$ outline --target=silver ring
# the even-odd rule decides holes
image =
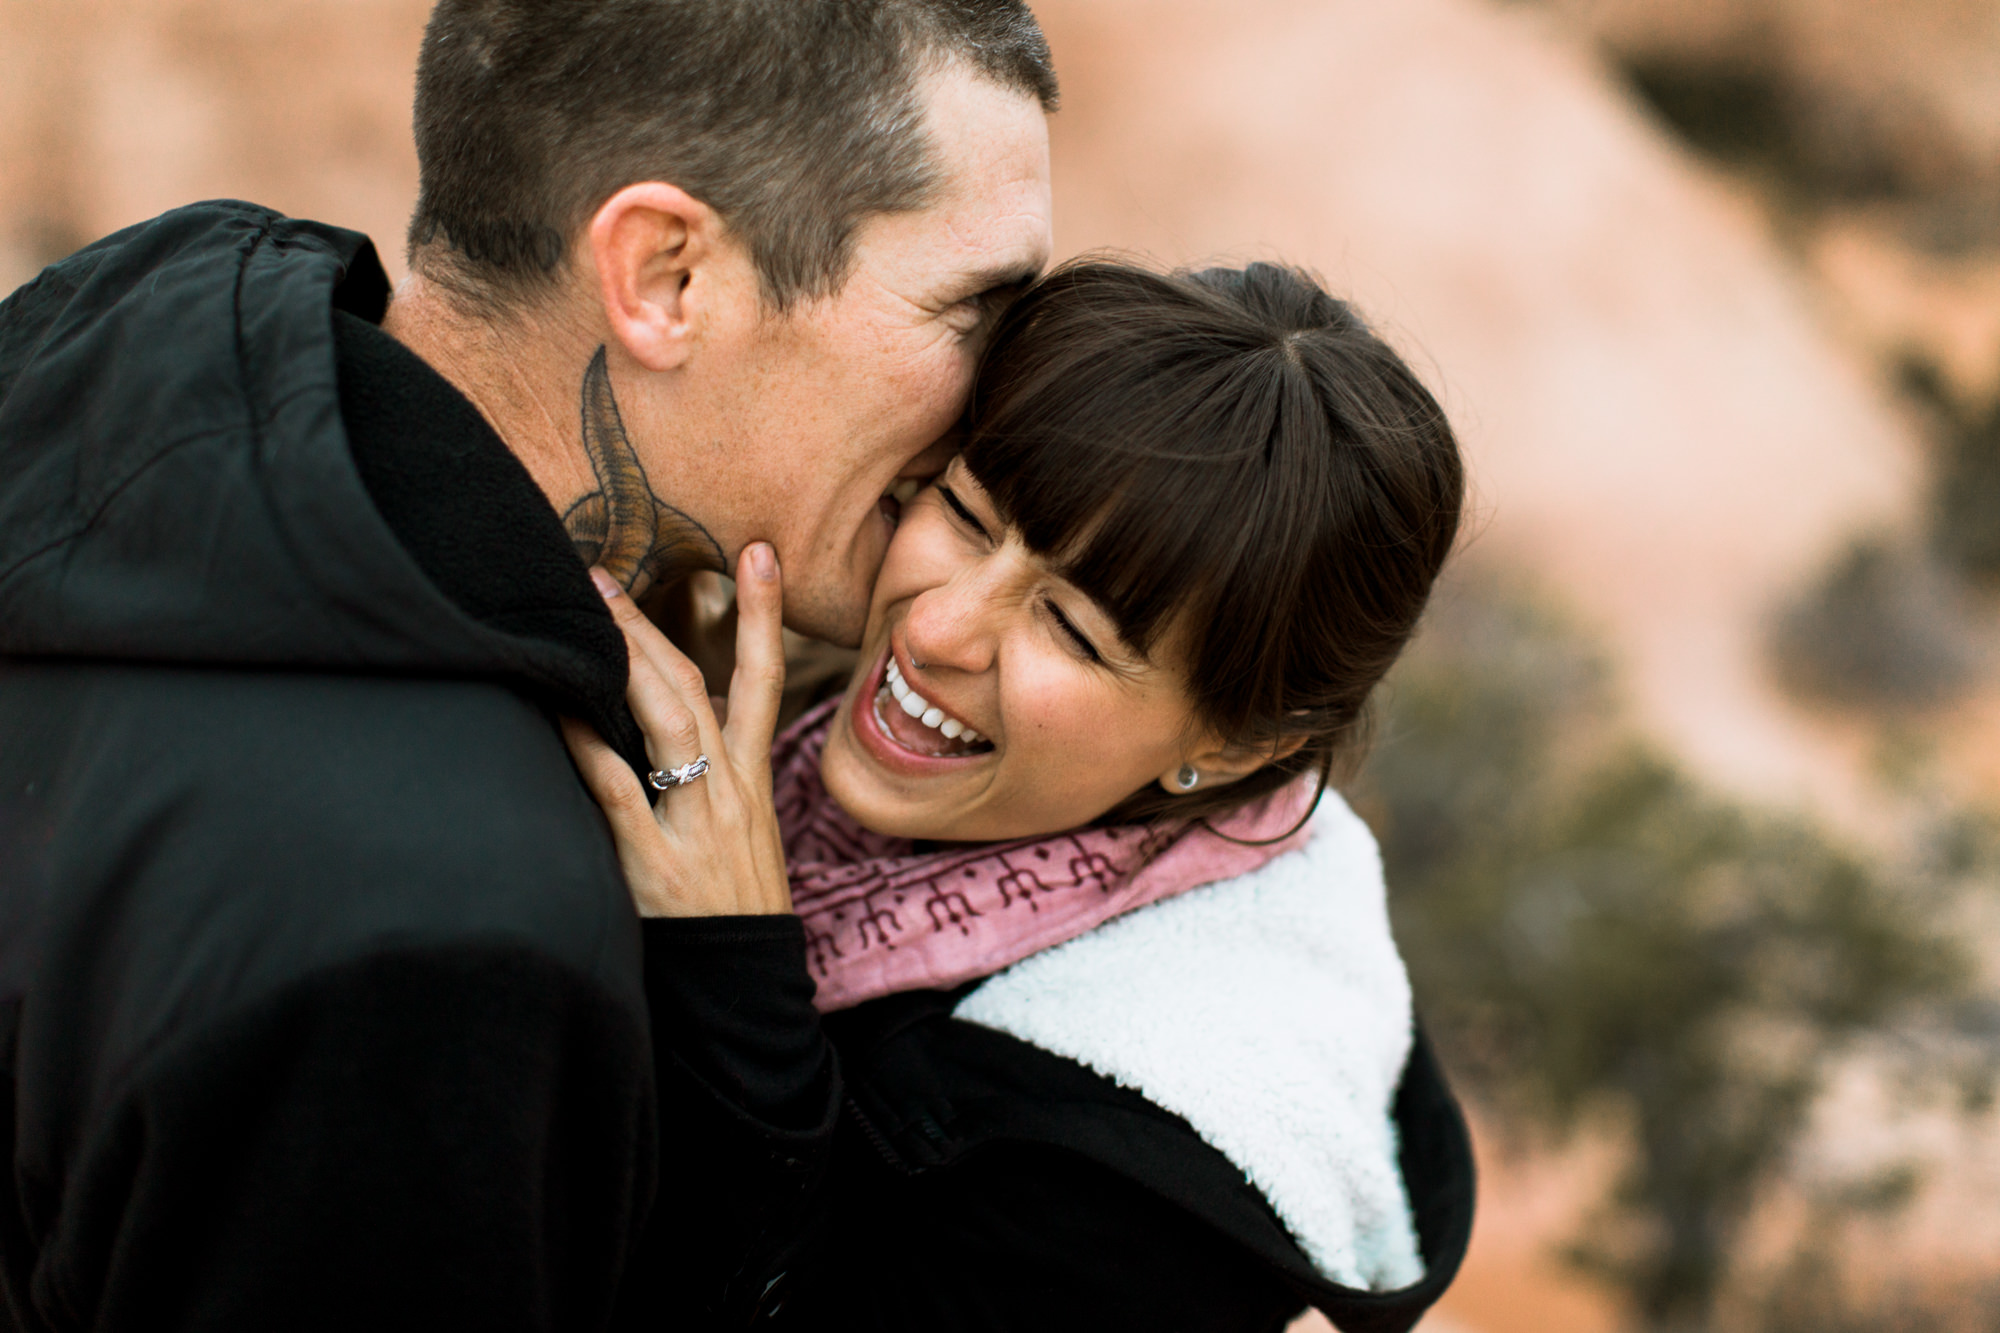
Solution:
[[[710,764],[707,755],[701,755],[691,762],[671,770],[654,770],[647,775],[647,783],[656,790],[663,791],[690,783],[701,777],[709,770]]]

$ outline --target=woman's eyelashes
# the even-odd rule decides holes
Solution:
[[[1102,658],[1090,640],[1060,608],[1052,598],[1042,597],[1042,603],[1058,632],[1079,655],[1092,662],[1102,662]],[[940,480],[935,484],[939,494],[958,521],[989,543],[993,541],[990,529],[974,513],[948,484]]]
[[[1100,662],[1102,658],[1090,641],[1061,610],[1053,600],[1045,598],[1044,604],[1059,630],[1086,659],[1092,662]]]
[[[982,537],[990,541],[992,536],[987,529],[949,486],[939,482],[938,492],[960,521]]]
[[[1042,597],[1042,603],[1058,632],[1079,655],[1092,662],[1102,662],[1102,658],[1090,640],[1060,608],[1052,598]],[[939,494],[959,522],[988,542],[992,541],[991,531],[974,513],[948,484],[938,480],[935,484]]]

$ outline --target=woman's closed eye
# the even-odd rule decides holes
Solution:
[[[1069,647],[1085,660],[1096,663],[1104,660],[1090,639],[1051,597],[1044,596],[1041,601],[1057,632]],[[939,479],[935,484],[938,493],[959,523],[989,543],[994,542],[992,531],[973,511],[949,484]]]
[[[1101,662],[1103,659],[1089,639],[1061,609],[1053,599],[1045,598],[1044,603],[1060,634],[1064,636],[1083,657],[1092,662]]]
[[[989,531],[949,486],[939,481],[937,488],[939,493],[958,520],[980,536],[990,542],[993,536]]]

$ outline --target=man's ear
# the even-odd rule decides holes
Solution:
[[[676,186],[661,182],[644,182],[624,187],[604,202],[590,220],[586,238],[596,274],[603,311],[612,334],[636,362],[650,370],[666,371],[683,365],[706,330],[743,300],[748,259],[714,210]],[[749,296],[755,300],[754,274],[749,274]]]
[[[1305,737],[1287,737],[1274,747],[1240,746],[1212,742],[1196,745],[1181,763],[1158,779],[1159,786],[1170,795],[1189,795],[1236,781],[1294,753],[1304,744]]]

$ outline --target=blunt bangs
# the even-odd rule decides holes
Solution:
[[[1326,493],[1325,447],[1279,450],[1281,435],[1327,432],[1304,373],[1280,345],[1195,280],[1090,263],[1059,271],[1027,297],[994,344],[974,407],[964,460],[1008,524],[1110,615],[1128,646],[1150,658],[1177,632],[1184,633],[1194,673],[1222,645],[1236,645],[1224,656],[1248,659],[1269,635],[1264,612],[1291,599],[1302,576],[1311,537],[1304,512]],[[1245,698],[1220,712],[1252,714],[1274,701]]]
[[[1251,777],[1197,797],[1136,796],[1116,813],[1123,819],[1213,813],[1262,794],[1315,766],[1324,776],[1357,751],[1367,697],[1408,640],[1457,532],[1464,484],[1456,442],[1440,408],[1394,352],[1306,275],[1268,264],[1165,275],[1118,263],[1082,260],[1059,268],[1019,300],[1001,321],[974,388],[963,460],[1005,521],[1110,616],[1128,646],[1158,663],[1164,651],[1185,667],[1196,714],[1225,742],[1269,748],[1276,761]]]

